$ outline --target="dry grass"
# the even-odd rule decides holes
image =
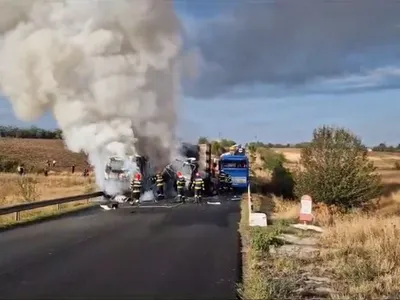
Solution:
[[[20,220],[18,221],[15,220],[15,216],[11,215],[0,216],[0,229],[8,228],[14,226],[18,224],[24,224],[53,217],[87,208],[94,204],[85,200],[69,203],[63,204],[59,206],[51,206],[20,212]]]
[[[52,169],[58,172],[63,171],[68,171],[72,165],[76,165],[76,172],[82,172],[86,165],[86,156],[81,153],[73,153],[67,149],[62,140],[32,139],[4,138],[0,138],[0,155],[6,157],[11,160],[19,161],[27,166],[37,169],[44,168],[47,160],[56,160],[57,162],[56,167]]]
[[[395,164],[396,162],[400,164],[400,153],[376,152],[369,152],[369,159],[374,163],[377,168],[377,172],[381,174],[384,182],[395,182],[400,184],[400,170],[395,170]],[[285,167],[292,169],[298,164],[300,157],[300,153],[301,149],[295,148],[273,148],[274,151],[284,154],[287,161]],[[252,162],[252,167],[258,177],[262,177],[267,179],[270,178],[270,172],[266,172],[263,167],[263,164],[259,155],[260,154],[256,154],[255,158]]]
[[[0,204],[4,205],[7,204],[9,205],[19,203],[24,200],[24,194],[27,188],[23,186],[24,181],[27,182],[31,182],[31,186],[35,186],[35,192],[33,192],[34,199],[28,199],[31,201],[36,201],[61,197],[64,197],[83,193],[93,186],[95,180],[93,176],[85,177],[77,174],[55,175],[46,177],[42,175],[34,175],[29,174],[25,176],[20,176],[16,174],[0,173],[0,184],[2,188],[0,195]]]
[[[378,168],[385,186],[385,194],[379,199],[375,199],[364,211],[360,210],[350,214],[344,214],[340,209],[323,205],[314,205],[313,211],[315,224],[322,226],[325,230],[319,238],[319,246],[322,250],[321,254],[313,261],[289,257],[282,258],[264,253],[260,254],[250,248],[246,249],[246,267],[245,286],[248,291],[244,294],[249,298],[280,298],[292,295],[293,291],[299,287],[294,283],[300,280],[299,274],[309,273],[318,276],[333,278],[331,287],[338,293],[334,293],[330,296],[337,299],[363,299],[382,298],[389,296],[400,299],[400,171],[394,169],[394,163],[400,160],[400,153],[377,153],[371,152],[370,158]],[[272,195],[253,194],[254,208],[259,211],[267,213],[269,220],[273,224],[286,224],[296,222],[299,215],[300,203],[286,200]],[[279,152],[283,152],[289,161],[289,166],[295,164],[298,160],[301,152],[297,149],[274,149]],[[255,175],[267,182],[270,176],[259,172],[255,168]],[[248,240],[252,239],[250,230]]]
[[[274,264],[268,264],[268,270],[263,273],[259,270],[254,272],[249,278],[257,277],[252,280],[249,292],[253,295],[260,293],[265,296],[266,291],[271,291],[271,276],[275,276],[278,269],[287,274],[286,278],[279,277],[281,281],[278,286],[285,285],[290,289],[295,279],[291,280],[288,276],[296,277],[303,270],[324,269],[324,276],[329,273],[335,280],[332,287],[339,293],[333,295],[334,298],[341,299],[356,298],[360,299],[373,298],[381,298],[388,295],[399,298],[400,284],[400,193],[398,192],[374,202],[373,210],[368,212],[357,212],[350,214],[344,214],[337,208],[329,208],[323,205],[316,206],[314,211],[315,223],[323,226],[325,231],[320,238],[320,246],[323,250],[320,256],[315,262],[305,261],[300,262],[297,258],[286,258],[284,265],[281,258],[274,258]],[[289,201],[273,196],[253,195],[255,208],[268,214],[272,221],[280,224],[284,221],[291,223],[295,222],[299,214],[299,203]],[[291,292],[282,288],[280,295],[284,292]],[[264,281],[264,285],[260,284],[260,277]],[[264,263],[252,261],[257,265]]]
[[[388,296],[399,298],[400,284],[400,222],[398,206],[400,202],[400,194],[396,193],[380,200],[373,212],[357,212],[345,215],[336,209],[323,206],[316,207],[315,212],[316,222],[323,225],[325,232],[318,237],[321,253],[317,258],[307,259],[292,256],[288,257],[275,256],[265,252],[256,251],[250,247],[252,239],[257,238],[247,228],[247,247],[245,251],[245,273],[244,282],[245,294],[248,299],[253,298],[273,299],[285,297],[295,298],[296,292],[302,288],[297,284],[305,274],[332,279],[330,288],[335,292],[330,296],[336,299],[378,299]],[[298,203],[271,196],[253,195],[255,208],[265,212],[270,215],[270,221],[279,225],[291,223],[297,218],[299,210]],[[242,216],[247,221],[247,211]],[[269,232],[276,225],[270,225]],[[243,212],[248,208],[243,204]],[[240,232],[245,228],[242,223]],[[298,233],[301,237],[305,233]],[[305,297],[298,295],[300,299]]]
[[[368,297],[375,298],[379,298],[383,296],[390,296],[399,297],[400,285],[400,246],[399,242],[400,234],[400,220],[398,216],[385,216],[358,214],[337,218],[333,225],[329,226],[326,232],[322,235],[321,243],[325,250],[323,253],[324,263],[333,270],[334,270],[338,277],[338,290],[341,292],[336,296],[339,298],[358,295],[362,298]]]
[[[293,294],[299,287],[298,275],[300,274],[305,261],[300,259],[285,257],[275,257],[269,253],[270,247],[275,247],[281,244],[281,240],[276,238],[285,231],[286,226],[285,222],[276,222],[266,227],[248,227],[248,216],[247,195],[245,195],[242,204],[242,217],[240,225],[243,247],[243,284],[238,288],[243,299],[294,299]],[[252,194],[254,209],[267,212],[274,221],[289,220],[294,216],[293,212],[293,204],[277,198],[256,194]]]
[[[76,195],[91,192],[95,190],[95,181],[94,177],[84,177],[80,175],[65,174],[53,175],[46,177],[42,175],[32,175],[20,176],[16,174],[4,173],[0,173],[0,185],[2,188],[0,194],[0,206],[7,206],[20,203],[27,202],[45,200]],[[29,211],[21,213],[22,220],[39,217],[50,214],[54,214],[60,207],[53,206]],[[13,221],[13,216],[10,215],[0,216],[0,225],[8,224]],[[62,209],[69,209],[86,204],[86,201],[62,205]]]
[[[396,162],[400,162],[400,153],[392,152],[394,153],[386,152],[373,152],[368,152],[368,156],[371,161],[373,161],[379,170],[392,170]],[[276,152],[283,153],[288,161],[289,165],[299,162],[301,149],[297,148],[273,148]]]

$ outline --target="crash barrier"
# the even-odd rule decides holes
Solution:
[[[103,192],[95,192],[93,193],[85,194],[81,195],[66,197],[49,200],[26,203],[19,204],[11,206],[4,207],[0,207],[0,215],[3,215],[15,213],[15,220],[18,221],[20,220],[20,212],[34,209],[41,208],[54,205],[57,205],[58,209],[61,209],[61,204],[79,201],[86,200],[88,204],[90,199],[99,197],[104,195]]]
[[[251,185],[249,181],[248,188],[248,201],[249,221],[249,226],[253,226],[251,227],[257,226],[266,227],[267,225],[267,217],[265,213],[255,212],[253,212],[253,204],[251,190]]]

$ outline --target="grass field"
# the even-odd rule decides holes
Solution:
[[[400,190],[400,170],[395,170],[395,164],[396,162],[400,164],[400,153],[380,152],[370,152],[368,155],[369,159],[374,163],[377,168],[377,172],[381,174],[383,180],[387,185],[391,184],[397,186]],[[294,167],[300,158],[300,149],[292,148],[275,148],[274,151],[284,154],[288,162],[286,167],[290,168]],[[257,162],[260,163],[260,161]]]
[[[378,168],[385,186],[385,195],[372,201],[369,211],[356,211],[350,214],[343,214],[338,210],[333,210],[323,205],[315,205],[313,209],[314,223],[325,228],[323,233],[300,232],[288,226],[288,224],[297,222],[300,209],[299,201],[290,201],[270,195],[253,194],[255,209],[266,213],[269,219],[270,227],[254,229],[247,226],[246,204],[242,206],[243,212],[241,226],[241,231],[245,244],[244,248],[245,264],[243,288],[245,299],[276,299],[281,298],[302,299],[316,297],[339,299],[362,299],[383,298],[387,296],[400,298],[400,247],[398,242],[400,235],[400,171],[394,169],[394,163],[400,160],[400,155],[396,153],[377,153],[371,152],[370,158]],[[300,153],[299,149],[275,149],[284,154],[289,161],[289,167],[299,160]],[[300,246],[295,243],[282,246],[277,242],[284,235],[298,238]],[[256,160],[254,168],[256,175],[268,182],[268,174],[258,170],[260,161]],[[270,251],[278,246],[282,251],[278,252]],[[312,249],[317,252],[303,252]]]
[[[25,164],[28,172],[26,176],[21,177],[15,173],[0,173],[0,206],[6,206],[25,202],[51,199],[88,193],[95,190],[95,180],[93,176],[83,177],[82,172],[86,166],[86,156],[81,153],[73,153],[67,149],[62,140],[28,139],[6,138],[0,138],[0,156],[13,161],[18,161]],[[59,212],[56,206],[50,207],[22,212],[21,217],[22,221],[54,214]],[[42,174],[37,174],[29,169],[39,170],[45,168],[47,159],[51,161],[56,160],[56,167],[50,167],[49,177],[46,177]],[[87,201],[85,201],[62,205],[63,211],[85,206]],[[0,216],[0,225],[14,223],[12,214],[4,216]],[[71,165],[75,165],[75,174],[71,174]]]
[[[396,162],[400,162],[400,153],[380,152],[374,152],[368,152],[369,159],[374,162],[375,165],[381,170],[392,170]],[[274,148],[275,152],[283,153],[288,161],[289,164],[292,164],[298,162],[300,158],[300,153],[301,149],[295,148]]]
[[[7,206],[27,202],[46,200],[89,193],[95,191],[95,180],[93,176],[86,177],[76,174],[57,174],[46,177],[42,175],[29,174],[25,176],[20,176],[16,174],[6,173],[0,173],[0,206]],[[33,218],[37,218],[56,213],[58,206],[49,207],[22,212],[21,217],[22,221],[28,220]],[[14,223],[14,215],[0,216],[0,226]],[[87,201],[82,201],[69,204],[63,204],[62,207],[64,210],[84,205]]]
[[[86,165],[86,156],[81,153],[73,153],[67,149],[62,140],[30,139],[6,138],[0,138],[0,156],[5,157],[10,160],[20,161],[20,162],[25,164],[29,168],[42,169],[45,167],[47,159],[51,161],[56,160],[56,167],[50,169],[58,172],[70,170],[71,166],[75,164],[77,172],[82,172]]]

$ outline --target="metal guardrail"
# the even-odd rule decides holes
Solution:
[[[104,195],[103,192],[95,192],[93,193],[85,194],[81,195],[66,197],[48,200],[19,204],[11,206],[4,207],[0,207],[0,215],[3,215],[15,213],[15,220],[18,221],[20,220],[20,212],[34,209],[41,208],[54,205],[59,205],[72,202],[84,200],[90,200],[88,199],[99,197]]]

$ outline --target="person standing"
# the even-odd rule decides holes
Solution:
[[[183,203],[185,203],[185,193],[186,181],[184,177],[181,172],[178,172],[178,177],[176,185],[177,185],[177,190],[178,196]]]
[[[201,177],[199,173],[196,173],[196,176],[194,181],[193,182],[194,194],[196,203],[201,203],[202,195],[205,190],[204,181]]]
[[[136,174],[132,179],[130,187],[131,191],[131,202],[130,204],[132,205],[139,202],[142,190],[142,181],[141,174]]]

